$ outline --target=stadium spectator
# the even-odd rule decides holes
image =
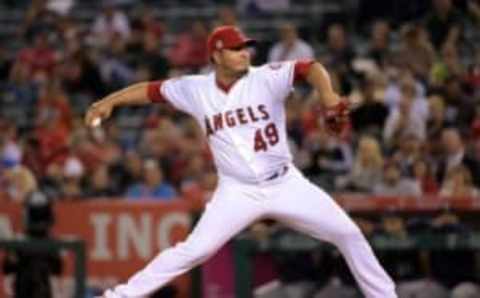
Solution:
[[[468,4],[468,11],[473,20],[476,24],[480,23],[480,3],[477,1],[468,1],[467,6]]]
[[[194,155],[189,158],[189,159],[186,164],[185,169],[182,174],[183,181],[182,179],[181,184],[182,188],[190,184],[195,183],[195,181],[201,181],[201,179],[207,167],[206,166],[206,160],[200,155]]]
[[[13,125],[8,123],[1,123],[0,128],[2,132],[2,135],[0,135],[0,170],[8,168],[13,167],[21,163],[23,154],[22,149],[19,143],[17,128]]]
[[[238,26],[239,24],[238,18],[234,8],[233,8],[229,6],[222,6],[218,8],[217,13],[217,18],[212,25],[212,27],[225,25],[226,26]]]
[[[98,61],[97,61],[92,49],[88,48],[84,49],[77,49],[77,50],[65,55],[65,59],[62,64],[59,71],[61,77],[63,81],[63,84],[68,94],[77,95],[84,95],[89,99],[92,97],[99,97],[103,95],[107,87],[103,81],[100,71],[100,66]]]
[[[87,132],[85,129],[78,129],[72,136],[70,144],[70,151],[77,155],[84,165],[87,172],[94,172],[98,166],[105,164],[110,166],[118,162],[122,157],[122,153],[118,143],[108,137],[103,127],[99,127]]]
[[[327,47],[325,57],[322,59],[326,65],[336,71],[342,76],[347,75],[347,72],[351,71],[351,63],[353,59],[355,54],[352,48],[345,28],[342,24],[337,23],[329,26],[327,32]]]
[[[127,60],[126,41],[119,36],[114,36],[110,41],[108,51],[104,52],[104,53],[99,60],[99,68],[102,80],[106,85],[109,90],[115,90],[124,86],[135,80],[135,71],[133,66],[129,65]]]
[[[43,0],[33,0],[28,7],[24,15],[24,19],[22,24],[18,27],[18,31],[17,33],[18,37],[23,38],[30,40],[39,32],[54,32],[56,26],[57,18],[57,14],[49,10],[47,5],[49,1]]]
[[[353,129],[358,135],[369,134],[380,136],[386,121],[389,111],[388,109],[381,99],[376,98],[375,93],[376,84],[373,78],[365,78],[362,80],[361,89],[362,103],[355,109],[351,112],[351,120]]]
[[[462,87],[462,83],[459,77],[451,77],[446,80],[444,84],[443,95],[445,99],[446,107],[445,116],[447,121],[452,124],[463,132],[467,133],[473,120],[475,113],[475,108],[473,100],[466,95]]]
[[[81,199],[84,195],[84,189],[85,169],[80,159],[75,156],[71,155],[68,156],[63,165],[63,176],[61,184],[62,194],[61,192],[62,199],[66,199],[70,200]]]
[[[21,78],[23,74],[27,75],[28,79],[37,82],[45,82],[53,76],[57,66],[59,57],[55,50],[51,46],[48,37],[48,32],[44,31],[41,31],[35,34],[33,46],[22,49],[18,54],[15,62],[11,70],[11,77],[14,78],[20,76]]]
[[[12,71],[10,79],[3,85],[4,95],[3,99],[0,103],[3,117],[8,118],[11,116],[9,112],[17,112],[18,117],[14,123],[19,127],[27,126],[25,127],[30,128],[34,125],[33,120],[25,116],[32,114],[37,100],[37,85],[29,79],[28,69],[26,67],[22,67],[16,72]]]
[[[406,177],[402,177],[400,167],[394,162],[388,162],[384,167],[383,180],[379,183],[374,186],[373,191],[374,195],[393,196],[418,196],[422,194],[420,186],[415,180]]]
[[[34,136],[38,142],[39,146],[39,152],[42,163],[46,168],[51,163],[64,161],[68,152],[68,143],[69,131],[62,127],[57,127],[56,119],[47,114],[41,114],[37,116],[36,129],[35,127]]]
[[[172,200],[177,195],[175,189],[168,182],[164,181],[164,177],[163,173],[161,169],[156,161],[151,159],[145,161],[143,165],[143,182],[130,186],[127,190],[126,196],[132,200],[147,199],[166,200],[164,201]]]
[[[463,66],[459,59],[459,54],[456,45],[443,47],[440,53],[439,58],[434,64],[431,69],[430,86],[431,84],[432,89],[441,89],[445,83],[449,81],[451,78],[464,77],[464,71]]]
[[[412,113],[416,114],[417,117],[423,121],[427,121],[429,117],[429,111],[428,102],[425,96],[426,91],[425,86],[422,82],[416,79],[411,72],[407,70],[403,70],[393,76],[393,77],[387,85],[384,96],[385,100],[385,104],[389,107],[390,111],[398,108],[403,97],[412,97]]]
[[[434,142],[440,139],[441,133],[448,125],[452,125],[446,120],[446,107],[445,103],[444,98],[438,95],[434,95],[429,98],[429,118],[427,121],[427,138],[430,142]]]
[[[63,173],[63,169],[60,163],[50,163],[46,168],[42,176],[40,176],[39,183],[39,189],[47,195],[52,199],[57,200],[62,199],[62,185],[64,177]]]
[[[130,64],[135,66],[137,73],[137,81],[161,79],[167,77],[170,63],[163,54],[162,48],[166,31],[165,24],[155,19],[153,7],[143,7],[140,11],[138,16],[132,21],[132,31],[131,36],[127,44],[128,59]]]
[[[430,78],[430,72],[435,60],[436,53],[428,38],[428,36],[423,27],[417,24],[406,24],[401,29],[401,41],[399,49],[393,55],[392,59],[397,60],[399,65],[403,65],[415,75],[425,81]]]
[[[425,140],[426,134],[426,120],[425,116],[415,111],[414,106],[416,95],[416,89],[414,84],[406,81],[401,84],[400,90],[401,92],[401,98],[398,106],[391,111],[385,123],[383,134],[383,138],[386,145],[392,147],[396,145],[400,137],[410,134],[415,136],[422,141]]]
[[[458,166],[461,165],[465,166],[471,174],[473,182],[477,188],[480,184],[480,179],[479,175],[480,171],[480,164],[466,152],[463,140],[458,130],[454,128],[447,128],[442,133],[441,139],[444,153],[442,158],[437,166],[437,181],[441,182],[442,184],[446,182],[445,178],[448,172]]]
[[[422,158],[422,143],[416,135],[410,134],[405,134],[400,137],[397,148],[393,153],[391,159],[396,162],[399,166],[401,171],[402,176],[413,177],[413,165],[416,160]]]
[[[453,5],[452,0],[433,0],[433,11],[426,17],[425,24],[430,36],[431,41],[437,50],[439,50],[445,46],[449,46],[456,45],[459,40],[460,40],[463,29],[462,19],[463,17],[459,11]]]
[[[111,197],[119,194],[114,190],[111,181],[110,183],[111,178],[108,167],[104,164],[99,166],[98,166],[92,174],[88,188],[86,192],[86,196],[92,198],[107,197]]]
[[[91,29],[93,36],[95,44],[100,46],[105,47],[109,46],[112,41],[116,38],[126,41],[129,37],[131,32],[129,19],[125,13],[124,13],[113,4],[113,2],[105,1],[103,5],[103,9],[102,13],[98,15],[93,24]]]
[[[40,90],[36,109],[37,117],[42,119],[45,118],[50,118],[52,122],[52,126],[54,126],[58,129],[69,133],[72,127],[72,113],[69,100],[60,85],[62,83],[57,79],[52,79],[45,84]]]
[[[367,56],[372,59],[376,62],[377,66],[382,67],[385,65],[387,59],[389,59],[392,54],[391,51],[391,37],[390,39],[391,31],[390,24],[385,20],[378,20],[373,23],[370,34],[369,45]]]
[[[130,185],[134,185],[138,184],[142,181],[143,167],[144,162],[142,158],[137,151],[132,150],[128,150],[124,155],[123,159],[118,161],[111,166],[112,178],[112,183],[115,189],[121,193],[125,193]]]
[[[325,131],[321,129],[319,129],[307,136],[305,147],[307,147],[311,155],[311,159],[309,165],[303,170],[314,182],[321,185],[326,189],[333,189],[336,178],[341,175],[348,173],[351,168],[353,156],[350,145],[346,142],[338,138],[331,136]]]
[[[208,30],[204,22],[197,20],[192,23],[190,29],[178,36],[173,46],[170,50],[168,56],[169,61],[176,67],[185,68],[191,68],[197,71],[208,63],[208,59],[206,43],[207,42]]]
[[[431,164],[427,161],[423,159],[419,158],[419,159],[415,160],[412,166],[413,172],[413,176],[416,181],[420,186],[423,194],[437,194],[439,187],[437,183],[433,174],[433,170]]]
[[[439,194],[442,196],[451,197],[478,197],[479,193],[478,189],[473,185],[473,181],[472,176],[468,168],[462,165],[459,165],[448,170],[441,189]]]
[[[189,201],[194,209],[195,210],[201,210],[205,205],[212,197],[218,178],[214,170],[206,170],[197,180],[192,182],[183,184],[181,190],[182,197]]]
[[[371,193],[376,185],[382,180],[382,176],[384,163],[384,158],[379,143],[375,138],[368,136],[362,136],[359,141],[353,166],[349,174],[341,179],[337,180],[337,186],[342,187],[348,190],[359,192]]]
[[[6,196],[8,200],[19,203],[23,203],[29,194],[31,192],[37,189],[37,183],[36,179],[30,170],[24,166],[18,165],[9,168],[5,170],[3,174],[4,178],[4,189],[1,191],[4,192],[3,196]]]
[[[65,15],[60,17],[56,23],[56,30],[58,35],[58,39],[57,41],[65,43],[65,51],[66,53],[70,50],[74,49],[77,50],[82,42],[82,35],[83,33],[81,28],[81,24],[74,18],[70,15]],[[70,43],[70,49],[67,49],[69,42]],[[72,43],[76,47],[71,47]]]
[[[131,40],[134,36],[134,31],[137,31],[138,34],[137,37],[140,37],[140,41],[145,34],[152,34],[156,37],[159,42],[161,42],[166,32],[165,24],[161,22],[156,19],[154,14],[155,10],[154,7],[147,6],[142,8],[137,17],[133,19],[131,29],[132,29],[131,36]]]
[[[294,60],[309,59],[314,59],[314,51],[312,47],[306,42],[298,36],[298,32],[295,26],[291,23],[285,23],[279,28],[280,41],[273,45],[269,52],[268,59],[269,62],[274,62]]]
[[[167,120],[158,126],[160,128],[152,128],[144,130],[140,142],[137,147],[142,156],[147,156],[156,159],[160,164],[166,175],[169,176],[173,166],[175,162],[174,160],[181,160],[181,168],[176,170],[183,172],[187,164],[184,155],[179,152],[177,144],[181,142],[181,138],[179,134],[180,129],[171,123],[170,120]],[[172,156],[169,152],[176,152],[176,156]]]
[[[129,54],[135,56],[131,59],[136,68],[136,81],[145,81],[163,79],[167,77],[170,70],[170,62],[163,55],[160,47],[161,45],[160,40],[158,35],[148,31],[143,34],[140,46],[136,51],[132,52],[132,48],[128,50]]]
[[[459,249],[455,250],[444,248],[430,250],[427,255],[430,265],[431,278],[435,281],[439,282],[445,289],[451,289],[461,285],[465,282],[473,282],[476,280],[475,273],[475,250],[469,249]],[[458,215],[454,212],[446,210],[434,217],[431,221],[431,226],[430,230],[433,235],[448,235],[459,238],[464,237],[468,237],[471,233],[470,227],[460,219]]]

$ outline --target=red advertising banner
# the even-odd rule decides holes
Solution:
[[[63,202],[55,204],[55,213],[56,219],[52,234],[57,238],[66,239],[84,239],[87,247],[87,273],[89,284],[104,286],[112,285],[125,280],[142,267],[162,250],[186,238],[191,227],[191,208],[188,203],[181,201],[171,203],[151,202],[145,201],[140,203],[136,202],[105,200],[96,200],[83,202]],[[11,203],[3,203],[0,207],[0,238],[10,238],[22,231],[22,211],[20,205]],[[175,284],[180,292],[179,297],[185,298],[190,297],[190,281],[187,275],[176,280]],[[71,278],[73,274],[73,255],[68,253],[63,256],[65,276]]]

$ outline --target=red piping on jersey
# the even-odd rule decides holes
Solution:
[[[155,102],[166,102],[166,100],[162,93],[161,92],[161,86],[163,82],[162,80],[158,80],[160,81],[155,81],[149,82],[147,89],[147,94],[150,101]]]
[[[235,80],[229,84],[226,84],[222,82],[216,77],[215,78],[216,84],[218,88],[219,88],[226,93],[228,93],[236,82],[239,80],[237,79]]]
[[[307,77],[310,67],[315,61],[313,60],[300,60],[296,62],[294,68],[294,82],[301,81],[305,81]],[[166,102],[166,99],[161,92],[161,86],[164,81],[160,80],[158,81],[153,81],[148,84],[147,92],[149,99],[153,102]],[[238,81],[238,79],[229,84],[222,83],[216,76],[215,80],[217,87],[226,93],[228,93],[236,82]]]
[[[312,60],[299,60],[295,62],[294,71],[294,81],[297,82],[302,81],[306,81],[310,67],[316,61]]]

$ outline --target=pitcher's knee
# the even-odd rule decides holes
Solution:
[[[203,262],[211,256],[216,252],[216,248],[212,246],[201,243],[192,243],[187,241],[176,245],[175,249],[178,254],[182,256],[189,266],[195,266]]]
[[[357,226],[352,224],[339,230],[336,234],[333,235],[333,239],[335,244],[339,244],[348,242],[353,241],[363,240],[364,239],[363,235],[361,231]]]
[[[196,253],[195,263],[197,264],[201,263],[205,261],[213,255],[217,250],[217,248],[215,247],[203,245],[200,245]]]

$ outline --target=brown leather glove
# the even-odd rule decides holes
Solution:
[[[328,132],[332,134],[339,135],[343,133],[350,125],[349,112],[350,114],[350,103],[346,99],[342,99],[340,102],[333,106],[327,108],[323,110],[324,122]]]

